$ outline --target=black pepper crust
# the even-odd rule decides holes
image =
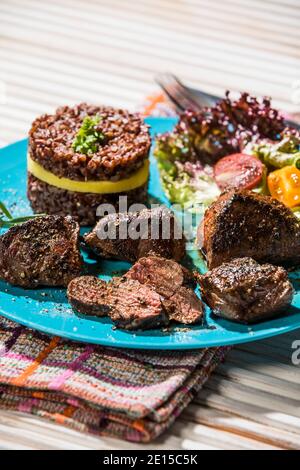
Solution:
[[[210,206],[205,212],[203,225],[198,228],[198,245],[203,251],[207,259],[209,268],[214,268],[222,263],[238,257],[245,256],[251,257],[258,261],[276,264],[293,265],[300,264],[300,223],[289,208],[271,197],[258,194],[248,190],[228,190],[221,194],[217,201]],[[202,232],[204,226],[204,238]]]
[[[100,220],[91,232],[85,235],[85,242],[95,253],[104,258],[111,259],[117,259],[125,261],[134,262],[139,258],[146,256],[150,253],[160,255],[166,258],[173,258],[178,261],[184,257],[185,253],[185,241],[184,236],[177,239],[175,237],[175,229],[177,222],[173,213],[163,206],[151,209],[144,209],[140,212],[116,213],[105,216]],[[130,236],[125,240],[120,235],[121,229],[126,229],[130,235],[130,226],[140,226],[139,238],[134,238]],[[116,233],[115,239],[102,238],[97,235],[102,232],[106,233],[109,229]],[[170,237],[163,238],[163,223],[168,223],[170,230]],[[151,237],[151,227],[155,224],[158,229],[158,238]]]
[[[107,203],[112,204],[118,212],[118,200],[119,196],[127,196],[128,207],[134,203],[140,203],[145,204],[147,201],[147,190],[148,182],[141,186],[126,193],[102,194],[94,194],[90,193],[74,192],[58,188],[41,181],[28,172],[27,196],[30,202],[32,208],[35,213],[44,213],[56,215],[70,215],[82,226],[93,226],[97,221],[96,212],[97,208],[100,204]]]
[[[70,281],[81,274],[83,267],[83,261],[79,249],[79,226],[71,217],[41,216],[11,228],[0,237],[0,278],[12,284],[26,288],[35,288],[39,286],[57,286],[66,287]]]
[[[290,304],[292,300],[294,292],[293,287],[288,278],[287,272],[283,268],[269,264],[259,264],[251,258],[237,258],[227,263],[224,263],[208,272],[204,275],[196,274],[201,290],[202,299],[206,302],[216,315],[243,323],[252,323],[272,318],[284,312]]]
[[[45,114],[34,121],[29,134],[29,152],[32,159],[40,164],[49,171],[60,177],[64,177],[80,181],[93,180],[106,180],[115,181],[127,177],[141,167],[144,161],[149,155],[151,140],[148,127],[138,114],[110,107],[89,105],[84,102],[74,107],[65,106],[60,108],[52,115]],[[75,152],[72,148],[72,143],[86,116],[94,116],[97,114],[102,118],[96,128],[104,134],[105,142],[94,155],[89,156]]]

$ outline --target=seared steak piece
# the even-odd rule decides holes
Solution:
[[[149,287],[141,284],[135,280],[122,278],[120,279],[115,279],[108,285],[108,301],[110,308],[109,315],[118,327],[130,330],[157,328],[167,324],[168,320],[163,308],[159,294]]]
[[[140,283],[152,287],[161,297],[162,303],[170,320],[174,320],[182,323],[189,324],[199,322],[203,316],[203,310],[201,301],[194,292],[195,282],[194,276],[185,268],[173,260],[168,260],[164,258],[156,256],[143,257],[137,262],[133,266],[124,277],[136,280]]]
[[[130,330],[157,328],[168,324],[170,320],[186,324],[198,323],[203,318],[203,310],[202,303],[193,290],[196,284],[195,277],[185,268],[174,261],[155,256],[151,256],[147,258],[142,258],[121,278],[115,278],[108,283],[92,276],[82,276],[71,281],[68,287],[68,298],[74,309],[84,314],[102,316],[108,314],[118,327]]]
[[[163,300],[163,305],[168,315],[169,320],[173,320],[179,323],[188,324],[193,324],[202,322],[203,318],[203,308],[201,300],[197,296],[193,290],[189,287],[181,286],[172,296]]]
[[[293,296],[293,288],[288,278],[287,273],[282,267],[276,267],[270,264],[259,264],[251,258],[238,258],[230,262],[225,263],[203,275],[197,275],[201,289],[202,299],[206,302],[216,315],[232,320],[244,323],[251,323],[271,318],[283,312],[291,303]]]
[[[83,314],[90,315],[103,316],[108,315],[109,307],[107,304],[107,288],[108,284],[104,281],[94,276],[82,276],[72,280],[68,285],[67,296],[72,307],[77,311]]]
[[[84,240],[87,246],[93,250],[98,255],[102,258],[123,260],[126,261],[133,262],[137,255],[137,249],[138,241],[129,239],[127,235],[123,236],[122,234],[123,230],[127,228],[132,219],[132,214],[128,213],[118,213],[114,214],[111,214],[104,217],[97,223],[93,230],[84,236]]]
[[[160,297],[154,290],[141,284],[137,281],[123,278],[115,278],[108,283],[94,276],[81,276],[71,281],[68,287],[68,298],[70,303],[75,310],[83,314],[89,315],[104,316],[109,315],[118,327],[130,330],[154,328],[162,326],[169,322],[163,308]]]
[[[194,288],[196,284],[195,276],[184,267],[175,261],[158,256],[152,256],[140,258],[125,275],[126,278],[138,280],[141,284],[145,284],[152,287],[162,296],[168,298],[171,296],[183,285]]]
[[[179,260],[185,255],[185,241],[180,229],[172,212],[162,206],[151,210],[145,209],[139,212],[129,213],[120,213],[107,215],[100,220],[92,231],[85,236],[85,243],[100,256],[104,258],[110,258],[133,262],[141,257],[146,256],[151,253],[161,255],[167,258],[172,258]]]
[[[186,269],[173,260],[169,260],[155,256],[146,258],[142,258],[121,278],[115,278],[107,283],[93,276],[82,276],[71,281],[68,287],[68,298],[74,309],[84,314],[102,316],[108,314],[118,327],[130,330],[157,328],[168,324],[171,319],[181,323],[190,324],[199,322],[203,316],[202,302],[196,295],[193,290],[196,284],[195,277]]]
[[[213,268],[225,262],[242,256],[251,257],[258,261],[265,262],[270,262],[274,264],[293,265],[300,264],[300,223],[291,210],[278,201],[268,196],[263,196],[248,190],[230,190],[222,194],[216,202],[207,209],[204,216],[204,223],[199,226],[197,239],[199,248],[201,248],[207,260],[208,268]]]
[[[35,288],[40,285],[43,286],[67,286],[70,281],[81,273],[83,263],[79,250],[79,226],[71,217],[51,216],[42,216],[25,222],[21,225],[17,225],[8,230],[5,234],[0,237],[0,278],[12,284],[27,288]]]

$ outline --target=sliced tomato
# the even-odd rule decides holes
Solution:
[[[258,186],[262,178],[264,170],[264,166],[259,159],[251,155],[241,154],[234,154],[224,157],[217,162],[214,167],[214,174],[215,180],[219,188],[223,190],[230,188],[240,188],[251,189]]]

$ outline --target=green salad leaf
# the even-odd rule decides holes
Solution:
[[[211,173],[211,168],[204,166],[199,162],[193,163],[186,161],[182,158],[178,159],[178,152],[182,157],[182,150],[180,146],[182,142],[176,142],[176,145],[172,146],[172,151],[170,152],[163,149],[158,141],[154,152],[157,159],[161,179],[163,188],[170,202],[182,205],[186,204],[193,205],[203,204],[205,206],[209,206],[220,193],[219,189],[215,182]]]
[[[294,165],[300,170],[300,139],[299,135],[293,135],[285,134],[282,139],[278,142],[263,141],[253,146],[252,149],[253,154],[257,156],[264,163],[269,167],[282,168],[289,165]]]
[[[287,165],[295,165],[300,169],[300,134],[294,129],[286,127],[284,119],[280,112],[273,108],[269,99],[258,100],[244,92],[234,101],[227,91],[225,98],[210,108],[204,108],[197,112],[188,110],[181,114],[177,123],[173,130],[157,137],[154,153],[157,159],[161,177],[162,185],[167,196],[172,203],[178,203],[182,205],[188,203],[200,203],[204,206],[209,204],[218,197],[220,191],[213,177],[213,165],[223,157],[237,153],[250,153],[261,159],[265,166],[265,172],[259,186],[253,190],[268,195],[267,178],[267,171]]]

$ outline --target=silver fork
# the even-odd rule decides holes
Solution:
[[[164,73],[156,76],[155,80],[159,85],[167,96],[175,106],[177,111],[180,113],[187,109],[190,109],[194,111],[199,111],[202,107],[212,106],[222,98],[200,91],[194,92],[190,89],[185,86],[176,76],[170,73]]]

